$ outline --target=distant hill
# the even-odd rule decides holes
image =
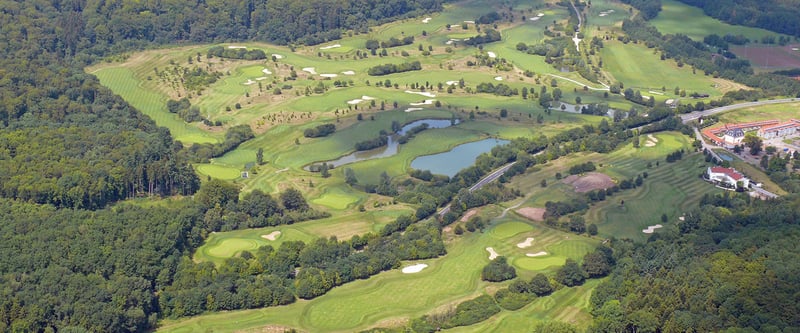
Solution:
[[[705,13],[710,16],[731,24],[748,26],[761,28],[780,33],[796,36],[800,36],[800,21],[796,18],[800,17],[800,1],[794,0],[788,0],[784,1],[776,0],[722,0],[716,1],[694,0],[678,0],[684,3],[697,7],[702,8]]]

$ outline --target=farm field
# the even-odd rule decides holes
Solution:
[[[511,216],[493,221],[485,232],[468,233],[447,243],[448,254],[440,258],[404,263],[403,267],[423,262],[429,266],[416,274],[402,274],[399,269],[382,273],[365,280],[359,280],[334,289],[327,294],[309,301],[299,301],[287,306],[204,315],[177,321],[165,321],[159,332],[186,332],[212,330],[216,332],[226,332],[281,327],[312,331],[343,332],[400,324],[409,318],[437,312],[453,304],[497,289],[498,284],[480,281],[480,269],[489,262],[486,247],[493,247],[499,254],[507,256],[522,276],[530,277],[537,272],[551,273],[569,257],[579,261],[583,255],[593,250],[600,241],[533,225]],[[486,322],[456,330],[462,332],[478,332],[492,326],[514,329],[523,329],[533,322],[544,320],[558,320],[581,323],[590,317],[587,309],[590,292],[600,280],[594,280],[575,288],[565,288],[546,297],[539,298],[524,308],[515,312],[504,311]],[[268,228],[238,232],[214,234],[230,241],[258,236],[276,228]],[[535,237],[534,245],[523,250],[516,245],[528,237]],[[529,258],[524,254],[533,251],[549,251],[547,256]],[[498,214],[498,209],[484,208],[486,214]],[[309,223],[305,230],[313,230],[314,226]]]
[[[756,45],[732,46],[731,51],[738,56],[748,60],[752,63],[754,68],[767,71],[773,71],[779,69],[792,69],[800,66],[800,45],[794,44],[784,46],[774,45]]]
[[[684,4],[675,0],[661,0],[662,10],[656,18],[650,21],[659,31],[665,34],[675,34],[679,33],[684,34],[695,40],[702,41],[705,36],[712,34],[723,36],[727,34],[738,35],[743,35],[752,41],[756,41],[765,36],[771,36],[778,37],[780,34],[762,29],[728,24],[708,16],[704,14],[702,9]]]

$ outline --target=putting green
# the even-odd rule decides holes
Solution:
[[[491,233],[495,238],[504,239],[508,238],[521,233],[526,232],[533,230],[533,227],[525,223],[516,221],[512,221],[510,222],[506,222],[498,225],[493,229],[492,229]]]
[[[241,252],[244,251],[256,250],[259,246],[258,242],[254,240],[244,239],[225,239],[218,243],[216,246],[209,248],[207,253],[212,256],[219,257],[232,257]]]
[[[241,177],[241,171],[237,169],[225,166],[213,164],[200,164],[196,166],[197,172],[203,175],[210,176],[214,178],[221,179],[232,180]]]
[[[312,200],[313,203],[329,207],[338,210],[342,210],[358,202],[360,198],[358,194],[354,193],[352,189],[348,188],[342,188],[347,185],[343,185],[341,186],[333,187],[326,190],[325,193],[316,199]]]
[[[543,255],[545,256],[533,257],[526,257],[520,258],[513,260],[513,265],[525,270],[531,271],[535,271],[544,270],[550,267],[557,266],[561,266],[565,264],[566,258],[561,256]]]

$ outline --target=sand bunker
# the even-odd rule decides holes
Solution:
[[[257,82],[249,79],[247,81],[242,84],[247,85],[251,85]]]
[[[365,95],[363,95],[361,98],[361,99],[366,100],[373,100],[376,98]]]
[[[647,140],[645,143],[645,147],[654,147],[658,141],[658,139],[651,134],[648,134],[647,139]]]
[[[269,70],[270,69],[265,68],[263,69],[262,70],[263,73],[269,75],[273,73]]]
[[[664,227],[660,224],[657,224],[653,226],[648,226],[647,228],[642,230],[643,233],[650,234],[654,233],[655,229],[661,228]]]
[[[498,81],[502,81],[504,79],[500,76],[496,76],[498,77],[493,78]]]
[[[517,244],[517,247],[520,248],[526,248],[531,246],[534,240],[534,238],[533,237],[529,237],[523,242],[521,242]]]
[[[350,70],[351,71],[343,71],[342,74],[347,75],[355,75],[355,72]]]
[[[353,105],[354,105],[364,101],[370,100],[374,100],[376,98],[368,96],[365,95],[360,98],[351,100],[346,103]]]
[[[302,71],[309,72],[307,73],[313,74],[311,75],[317,74],[314,67],[305,67],[307,68],[302,68]]]
[[[463,23],[474,24],[475,22],[470,20],[466,20],[462,22],[465,22]]]
[[[266,235],[262,235],[261,237],[268,240],[273,241],[274,241],[278,238],[277,237],[281,235],[281,232],[279,231],[274,231],[271,233]]]
[[[544,219],[544,215],[546,211],[544,208],[525,207],[518,210],[516,212],[521,215],[531,220],[536,221],[543,221]]]
[[[433,104],[435,100],[431,99],[428,99],[423,102],[412,103],[408,103],[413,106],[428,105],[429,105]]]
[[[276,59],[283,59],[284,57],[283,55],[277,54],[272,54],[270,55]]]
[[[267,77],[259,77],[254,80],[258,81],[262,81],[267,79]]]
[[[547,255],[547,252],[541,251],[542,252],[532,253],[527,253],[526,256],[529,257],[535,257]]]
[[[499,254],[491,247],[487,247],[486,249],[489,253],[489,260],[493,260],[499,256]]]
[[[228,46],[229,49],[246,49],[246,46]]]
[[[338,74],[324,73],[325,74],[320,74],[320,76],[329,78],[333,78],[338,76]]]
[[[532,17],[528,20],[533,21],[537,21],[542,17]]]
[[[428,265],[426,264],[418,264],[410,266],[409,266],[402,269],[402,273],[406,274],[410,274],[417,273],[428,267]]]
[[[542,13],[539,13],[538,12],[537,17],[542,17],[546,14]]]
[[[450,86],[451,85],[457,84],[460,82],[458,81],[446,81],[446,85]]]
[[[413,107],[415,108],[408,108],[403,111],[405,112],[410,112],[424,110],[424,108],[419,108]]]
[[[496,53],[490,51],[488,52],[487,53],[490,58],[496,58],[496,56],[497,58]]]
[[[342,46],[339,44],[335,44],[333,45],[322,47],[320,47],[321,50],[325,50],[329,49],[338,48]]]
[[[426,17],[426,18],[422,20],[422,22],[427,24],[428,23],[433,19],[430,17]]]
[[[408,90],[406,90],[405,93],[423,95],[421,96],[430,97],[432,98],[437,96],[436,95],[429,92],[416,92]]]
[[[572,184],[576,192],[580,193],[584,193],[595,190],[602,189],[606,189],[614,186],[615,184],[611,178],[604,174],[596,172],[591,172],[580,178],[570,176],[564,179],[563,182],[568,184]]]

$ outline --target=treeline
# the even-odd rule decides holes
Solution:
[[[363,151],[372,149],[380,147],[387,145],[389,139],[388,134],[383,130],[381,130],[378,137],[358,142],[354,146],[355,150],[359,151]]]
[[[304,131],[304,136],[308,138],[324,137],[334,133],[336,129],[335,124],[325,124],[314,127],[316,128],[309,128]]]
[[[167,108],[169,112],[177,114],[180,118],[189,123],[195,122],[203,120],[203,117],[201,116],[199,107],[195,106],[191,106],[190,101],[185,97],[179,100],[174,100],[170,99],[167,103]]]
[[[234,149],[247,140],[254,138],[254,134],[249,125],[242,124],[229,128],[225,135],[224,141],[219,143],[196,143],[180,151],[180,155],[187,160],[197,163],[206,163],[212,158],[220,156]]]
[[[414,44],[414,36],[407,36],[400,39],[395,37],[391,37],[388,41],[381,41],[370,39],[365,42],[365,48],[369,50],[376,50],[379,48],[388,48],[400,46]]]
[[[403,72],[421,70],[422,68],[420,61],[414,61],[409,63],[395,64],[389,64],[379,65],[372,67],[368,69],[368,74],[372,76],[381,76],[395,73],[399,73]]]
[[[795,196],[766,201],[754,199],[744,194],[726,192],[720,195],[702,197],[699,207],[685,213],[684,218],[656,233],[645,243],[636,243],[626,240],[612,240],[614,255],[618,264],[608,279],[600,284],[589,299],[595,319],[590,332],[696,331],[797,331],[800,325],[800,304],[796,300],[800,284],[800,250],[794,245],[800,234],[797,224],[800,219],[800,199]]]
[[[488,93],[493,94],[499,96],[512,96],[520,94],[518,88],[512,88],[506,84],[500,83],[496,85],[492,83],[481,82],[476,88],[476,92],[481,93]]]
[[[217,57],[234,59],[251,60],[258,60],[267,59],[266,53],[261,49],[232,48],[226,48],[222,46],[214,46],[208,50],[207,55],[208,58]]]
[[[741,25],[761,28],[776,32],[794,36],[800,36],[800,22],[796,21],[800,14],[800,8],[793,4],[775,0],[758,1],[750,0],[741,1],[727,0],[709,2],[700,0],[679,0],[689,5],[701,8],[705,14],[725,22],[735,25]]]
[[[661,0],[621,0],[621,2],[628,4],[637,9],[645,20],[649,20],[655,18],[659,13],[662,9]]]

